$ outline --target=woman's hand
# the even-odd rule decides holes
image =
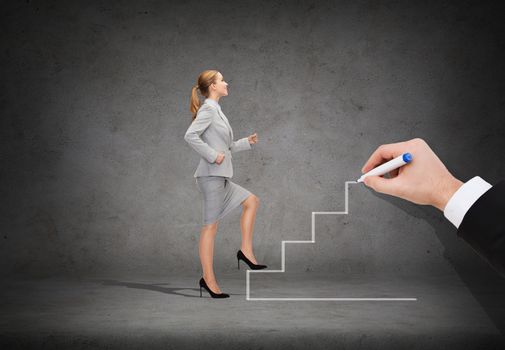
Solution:
[[[225,155],[224,153],[220,152],[217,157],[215,163],[219,164],[218,165],[222,163],[224,159]]]
[[[257,142],[257,133],[255,133],[253,134],[249,136],[248,135],[248,140],[250,144],[256,144]]]

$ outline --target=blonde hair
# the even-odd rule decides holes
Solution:
[[[190,103],[190,111],[192,114],[192,122],[196,117],[197,113],[201,105],[200,100],[198,96],[197,89],[204,97],[208,98],[209,94],[209,86],[216,81],[217,75],[219,72],[216,70],[204,70],[198,77],[197,81],[197,85],[193,86],[191,94]]]

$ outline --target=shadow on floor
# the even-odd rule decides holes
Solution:
[[[166,294],[175,295],[181,296],[189,298],[200,298],[199,295],[188,294],[180,291],[193,291],[198,293],[200,289],[199,288],[183,287],[164,287],[165,283],[152,283],[148,284],[144,283],[129,282],[125,282],[107,279],[103,280],[99,280],[96,282],[100,282],[106,286],[121,286],[129,288],[148,290],[162,293]],[[202,289],[202,297],[206,297],[210,298],[209,294],[206,290]],[[243,295],[241,294],[235,294],[227,293],[233,295]]]

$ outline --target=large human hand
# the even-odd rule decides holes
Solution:
[[[378,176],[367,176],[364,180],[365,185],[370,187],[378,192],[395,196],[412,202],[418,204],[428,204],[434,206],[443,211],[448,201],[457,190],[462,186],[462,182],[454,177],[431,149],[425,141],[419,138],[416,138],[411,140],[397,143],[381,145],[376,149],[362,168],[362,173],[365,173],[381,164],[394,158],[406,152],[412,153],[413,158],[412,162],[389,173],[390,178],[388,179]]]

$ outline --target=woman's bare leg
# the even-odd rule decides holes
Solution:
[[[213,267],[213,261],[214,243],[218,225],[217,220],[215,223],[202,226],[199,244],[199,252],[203,273],[203,277],[208,286],[213,292],[218,293],[222,293],[218,285],[214,274]]]
[[[250,195],[247,199],[242,202],[243,208],[241,219],[242,240],[241,249],[245,256],[255,264],[257,264],[257,262],[253,252],[253,233],[256,214],[256,211],[259,205],[259,198],[254,195]]]

